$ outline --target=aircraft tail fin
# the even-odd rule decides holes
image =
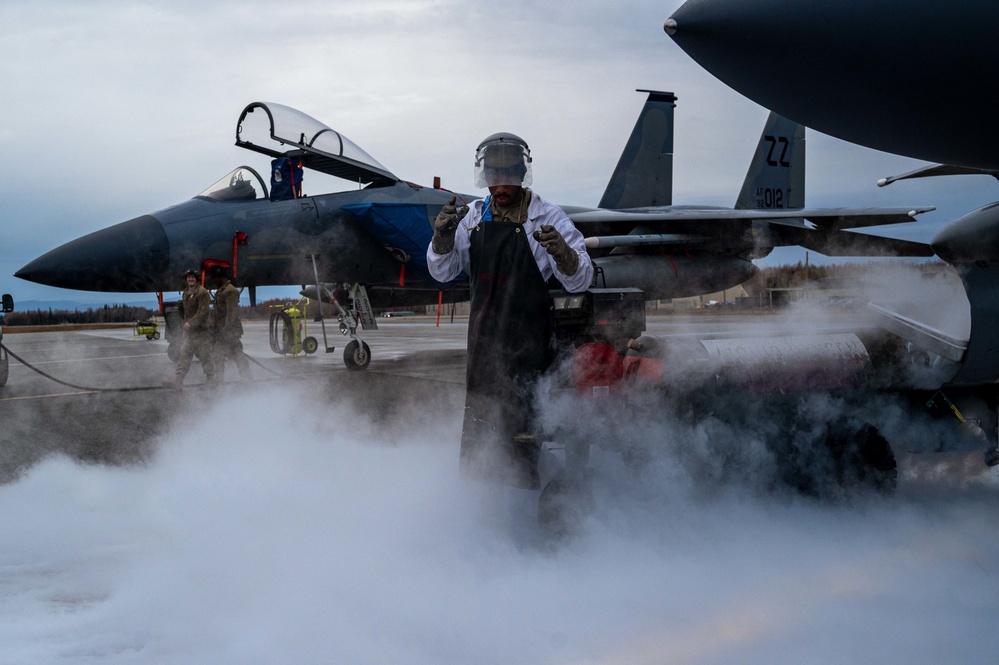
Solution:
[[[676,97],[673,93],[647,90],[638,90],[649,95],[599,204],[599,208],[620,209],[672,205],[673,142],[673,120]]]
[[[803,208],[805,203],[805,127],[772,112],[768,118],[739,196],[734,207],[738,209],[784,209]]]

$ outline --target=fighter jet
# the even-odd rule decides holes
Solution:
[[[249,288],[252,302],[257,285],[310,285],[341,307],[341,324],[356,343],[356,322],[374,328],[373,307],[406,306],[467,300],[468,288],[464,277],[445,285],[430,277],[424,254],[431,238],[433,220],[452,192],[405,182],[343,135],[304,113],[276,103],[254,102],[243,109],[236,124],[236,145],[272,158],[269,185],[251,166],[240,166],[189,201],[91,233],[46,253],[14,273],[20,278],[57,287],[112,292],[162,292],[178,288],[179,275],[188,267],[224,265],[232,270],[236,282]],[[871,256],[930,255],[932,250],[923,244],[851,232],[846,229],[909,222],[929,207],[861,209],[804,207],[804,128],[774,114],[768,119],[734,209],[672,206],[673,115],[676,97],[670,92],[644,91],[648,98],[598,208],[564,207],[582,232],[595,266],[599,288],[639,288],[647,299],[665,299],[720,290],[744,282],[757,270],[752,261],[777,246],[798,244],[829,255]],[[309,169],[347,180],[351,188],[334,194],[304,195],[303,176]],[[458,194],[465,202],[476,196]],[[352,348],[367,350],[362,341]]]

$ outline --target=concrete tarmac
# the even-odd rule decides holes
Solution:
[[[245,322],[244,349],[251,358],[252,382],[242,382],[234,365],[228,362],[224,384],[215,390],[208,387],[199,363],[195,359],[183,392],[162,387],[163,382],[174,377],[174,363],[166,356],[167,341],[133,337],[133,328],[17,333],[7,328],[3,344],[35,369],[10,358],[10,378],[0,393],[0,483],[13,481],[39,460],[57,451],[87,463],[139,464],[153,453],[156,441],[178,418],[211,404],[221,394],[235,394],[285,385],[303,387],[315,402],[301,404],[302,409],[326,409],[332,404],[348,405],[355,412],[388,421],[397,413],[409,413],[413,410],[455,419],[463,406],[467,319],[461,317],[436,324],[433,316],[417,316],[394,319],[378,319],[378,331],[361,331],[373,355],[370,366],[361,372],[346,369],[342,354],[348,340],[328,321],[326,341],[335,350],[327,354],[320,324],[309,321],[307,333],[318,340],[320,351],[313,355],[280,356],[271,351],[267,322]],[[801,321],[773,315],[713,313],[648,317],[647,334],[702,337],[791,333],[802,331]],[[834,320],[823,322],[822,331],[855,329],[864,322],[837,312]],[[970,462],[979,471],[979,453]],[[69,385],[42,376],[35,368]]]
[[[348,371],[343,362],[343,350],[349,340],[328,324],[326,338],[335,351],[325,354],[321,326],[310,321],[307,333],[317,338],[321,349],[315,355],[279,356],[270,349],[268,325],[264,322],[245,322],[244,349],[251,359],[252,382],[242,382],[231,360],[227,366],[224,384],[213,390],[207,386],[199,361],[195,360],[182,391],[162,387],[162,383],[174,377],[175,365],[167,356],[167,341],[133,337],[133,328],[15,333],[7,327],[3,344],[32,368],[11,357],[9,378],[0,395],[0,482],[10,482],[45,456],[59,450],[80,461],[117,464],[140,463],[151,454],[157,438],[178,418],[209,403],[220,394],[264,389],[276,385],[304,385],[316,402],[303,408],[321,408],[335,400],[387,419],[394,411],[420,401],[420,408],[444,411],[461,408],[464,386],[466,319],[436,326],[431,316],[379,321],[379,331],[362,331],[373,356],[370,366],[364,371]],[[36,368],[67,385],[41,375]]]
[[[163,382],[173,378],[175,365],[168,357],[166,339],[148,340],[129,327],[98,330],[58,330],[20,333],[8,326],[3,343],[32,368],[11,357],[8,383],[0,391],[0,483],[14,480],[44,456],[59,451],[85,462],[120,464],[140,463],[152,453],[155,440],[178,418],[217,397],[206,384],[199,362],[195,359],[182,392],[162,387]],[[319,340],[319,350],[315,355],[279,356],[270,349],[268,322],[244,321],[243,349],[251,359],[252,383],[240,383],[237,369],[229,361],[221,391],[249,391],[274,385],[304,384],[316,400],[301,407],[322,409],[332,403],[348,403],[359,412],[387,419],[395,412],[415,406],[453,416],[463,405],[467,318],[444,319],[438,326],[433,316],[378,319],[378,331],[360,331],[371,350],[372,362],[363,372],[346,369],[342,353],[349,339],[340,334],[335,321],[327,321],[325,341],[321,324],[308,320],[306,334]],[[745,330],[772,324],[772,317],[716,316],[650,317],[648,330],[661,334]],[[67,385],[41,375],[36,368]],[[325,353],[326,344],[334,347],[333,353]]]

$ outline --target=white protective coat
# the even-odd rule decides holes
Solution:
[[[593,265],[584,247],[584,238],[562,209],[541,199],[537,194],[532,192],[528,210],[528,218],[523,224],[531,250],[545,282],[554,274],[567,291],[575,293],[584,291],[590,286],[593,275]],[[430,274],[440,282],[450,281],[469,266],[469,238],[471,230],[481,222],[484,200],[475,200],[470,205],[470,210],[460,222],[456,231],[454,249],[449,253],[441,255],[433,251],[432,247],[427,248],[427,259]],[[550,225],[555,227],[569,245],[579,256],[578,269],[569,277],[558,271],[553,257],[532,236],[542,225]]]

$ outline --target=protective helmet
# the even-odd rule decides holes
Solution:
[[[524,140],[511,133],[501,132],[489,136],[480,143],[476,151],[474,185],[479,188],[503,185],[529,186],[532,182],[532,177],[530,149]]]
[[[183,274],[183,276],[186,280],[186,277],[191,276],[198,278],[198,272],[193,269],[187,269]]]
[[[211,274],[214,279],[229,278],[228,269],[221,265],[217,265],[212,267]]]

